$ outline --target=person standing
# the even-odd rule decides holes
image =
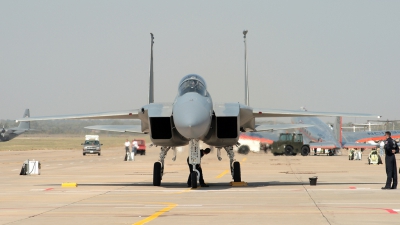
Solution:
[[[136,155],[138,147],[139,147],[138,144],[139,143],[135,140],[132,140],[132,151],[134,154],[135,155]]]
[[[130,153],[130,148],[129,150],[130,144],[130,143],[128,139],[126,139],[125,146],[125,148],[126,152],[124,161],[127,161],[128,157],[128,156]]]
[[[383,157],[384,153],[384,144],[385,146],[383,139],[380,143],[380,156]]]
[[[201,187],[209,187],[209,185],[205,184],[203,177],[202,168],[201,169],[201,164],[196,164],[196,168],[199,172],[200,176],[199,178],[199,182]],[[191,174],[193,171],[193,165],[191,164],[189,164],[189,156],[187,159],[187,163],[189,167],[189,173],[188,182],[187,180],[188,187],[191,187]],[[206,150],[200,150],[200,156],[201,158],[211,152],[209,148],[204,149]]]
[[[384,132],[387,139],[386,139],[384,147],[385,149],[385,155],[386,153],[385,159],[386,169],[387,179],[385,187],[382,187],[382,189],[396,189],[397,187],[398,180],[397,179],[397,169],[396,162],[395,153],[398,148],[397,144],[394,141],[391,137],[391,132],[389,131]]]

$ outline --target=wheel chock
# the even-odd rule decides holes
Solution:
[[[76,183],[62,183],[61,186],[64,187],[76,187],[79,185]]]
[[[243,181],[239,182],[235,182],[231,181],[230,184],[230,186],[235,187],[242,187],[249,186],[246,184],[248,183]]]

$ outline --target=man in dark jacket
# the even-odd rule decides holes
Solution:
[[[386,169],[387,179],[385,187],[382,187],[382,189],[396,189],[397,187],[398,180],[397,179],[397,170],[395,154],[396,150],[396,146],[397,146],[394,141],[391,137],[391,132],[387,131],[385,133],[386,138],[384,149],[385,147],[385,155],[386,153],[385,159]]]
[[[203,177],[202,169],[200,164],[196,164],[196,168],[199,172],[200,173],[199,182],[201,187],[210,187],[206,184],[205,183]],[[189,167],[189,173],[188,182],[187,180],[188,187],[191,187],[191,174],[193,170],[193,165],[191,164],[189,164],[189,156],[187,159],[187,163]],[[204,149],[206,150],[200,150],[200,156],[201,158],[211,152],[209,148]]]

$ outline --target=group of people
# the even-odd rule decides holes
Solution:
[[[132,142],[131,142],[127,139],[126,138],[125,146],[125,150],[126,152],[125,157],[125,161],[127,161],[127,158],[130,154],[132,152],[134,156],[136,155],[138,147],[138,142],[136,140],[132,140]],[[130,149],[131,147],[132,151]]]

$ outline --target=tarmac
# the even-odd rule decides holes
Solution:
[[[171,160],[173,156],[172,151],[167,155],[164,174],[161,187],[152,186],[152,177],[153,163],[158,160],[159,149],[148,147],[146,156],[136,156],[134,161],[123,161],[125,149],[107,149],[104,145],[101,156],[93,155],[83,156],[81,151],[73,150],[0,151],[0,224],[183,224],[356,224],[400,224],[400,190],[381,190],[386,178],[384,165],[367,165],[367,151],[361,161],[349,161],[345,150],[342,156],[274,156],[270,153],[250,153],[246,155],[236,154],[236,160],[241,162],[242,180],[248,183],[248,187],[232,187],[228,184],[232,179],[229,170],[229,158],[222,152],[223,161],[218,161],[215,151],[203,157],[202,164],[205,181],[211,186],[192,189],[187,187],[188,167],[186,163],[187,151],[179,152],[175,163]],[[23,161],[28,159],[41,161],[41,175],[19,176]],[[318,176],[317,186],[310,186],[308,178]],[[78,183],[77,187],[64,188],[60,185],[67,182]]]

